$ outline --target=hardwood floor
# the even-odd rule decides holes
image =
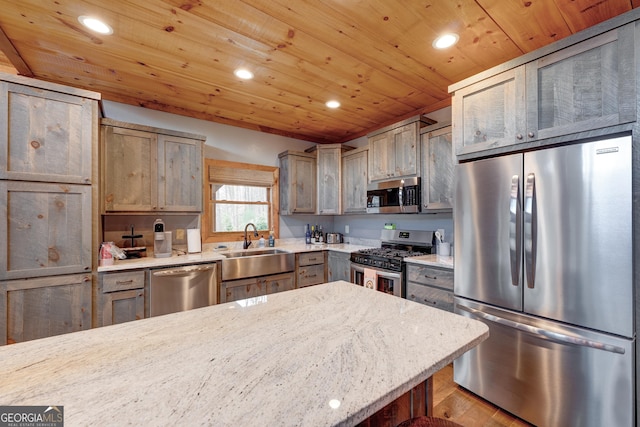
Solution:
[[[455,422],[465,427],[530,427],[530,424],[493,405],[474,394],[460,387],[453,382],[453,365],[448,365],[433,376],[434,397],[433,401],[434,407],[434,416]]]

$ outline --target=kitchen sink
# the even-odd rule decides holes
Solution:
[[[262,250],[248,250],[229,252],[225,252],[221,254],[229,258],[246,257],[250,256],[261,255],[266,255],[275,254],[288,253],[290,252],[279,249],[266,249]]]
[[[234,280],[238,279],[270,275],[294,271],[295,267],[295,254],[278,249],[265,249],[263,250],[258,250],[238,251],[223,253],[226,258],[222,259],[221,264],[222,281]]]

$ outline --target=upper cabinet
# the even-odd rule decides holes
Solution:
[[[92,273],[92,224],[93,212],[92,195],[97,189],[97,170],[93,169],[94,154],[97,150],[98,106],[99,94],[13,75],[0,74],[0,214],[0,280],[30,278],[77,273]],[[2,314],[2,293],[0,289],[0,318]]]
[[[343,197],[342,195],[343,213],[366,213],[368,174],[368,147],[362,147],[342,154]]]
[[[421,128],[434,122],[420,115],[404,121],[381,129],[368,135],[369,149],[368,159],[369,163],[368,176],[369,181],[375,181],[414,176],[419,176],[419,162],[420,154],[419,133]]]
[[[202,212],[203,146],[204,140],[195,139],[164,134],[158,134],[158,206],[165,211],[190,212]]]
[[[510,63],[495,68],[496,73],[492,75],[490,69],[468,84],[462,82],[449,88],[454,92],[452,105],[453,129],[456,155],[470,155],[495,149],[517,149],[516,145],[636,121],[635,23],[631,23],[565,47],[555,44],[526,56],[518,62]]]
[[[47,89],[46,84],[39,88],[9,81],[0,81],[0,179],[88,184],[92,182],[92,142],[97,136],[95,131],[97,123],[97,100],[92,96],[82,96],[74,94],[81,91],[65,88],[65,92]],[[12,80],[21,81],[13,76]]]
[[[524,83],[524,66],[505,72],[455,92],[452,102],[452,117],[454,125],[454,139],[456,139],[456,154],[461,154],[521,143],[525,142],[523,134],[526,125],[525,114]]]
[[[450,123],[440,123],[424,128],[421,132],[421,143],[422,159],[421,164],[422,192],[421,199],[423,204],[421,212],[430,213],[451,211],[454,197],[454,158],[452,144],[452,128]]]
[[[323,215],[333,215],[341,213],[341,156],[342,150],[340,144],[332,144],[329,146],[316,146],[317,176],[317,213]]]
[[[342,164],[342,153],[353,148],[340,144],[327,144],[325,145],[318,145],[307,151],[316,152],[317,172],[317,214],[324,215],[334,215],[342,213],[342,186],[341,184],[343,171]]]
[[[102,191],[104,212],[202,212],[203,144],[206,137],[202,136],[103,119],[101,129]]]
[[[279,154],[280,172],[280,214],[285,215],[298,214],[302,213],[307,214],[316,214],[316,155],[304,152],[288,151]]]
[[[636,120],[636,58],[634,36],[635,24],[629,24],[537,60],[526,64],[527,139],[542,139],[615,125]]]

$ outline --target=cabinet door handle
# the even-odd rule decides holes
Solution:
[[[534,132],[528,132],[528,136],[529,138],[533,138],[535,136]]]
[[[523,139],[523,135],[519,133],[516,135],[516,137],[518,140],[522,140]]]

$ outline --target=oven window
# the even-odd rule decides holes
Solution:
[[[386,278],[382,277],[378,277],[378,290],[389,294],[394,294],[394,279]]]
[[[364,285],[364,272],[353,269],[352,270],[352,275],[351,279],[352,283],[362,286]]]

